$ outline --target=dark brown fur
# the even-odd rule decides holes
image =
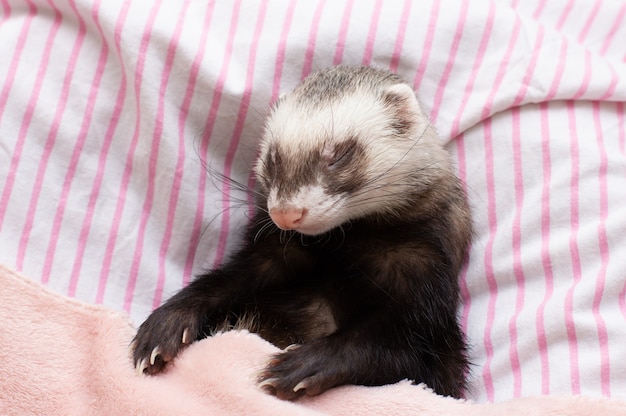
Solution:
[[[427,186],[416,186],[413,192],[400,195],[394,199],[394,215],[377,213],[353,220],[320,236],[306,236],[293,232],[281,232],[271,221],[265,208],[267,192],[272,187],[284,186],[283,193],[291,192],[316,169],[329,169],[333,177],[347,180],[328,180],[330,192],[357,192],[364,179],[358,179],[360,157],[366,157],[357,137],[337,151],[331,164],[314,163],[322,154],[304,155],[305,166],[288,166],[292,161],[281,160],[279,148],[263,162],[265,175],[260,181],[256,213],[245,235],[243,247],[223,266],[197,278],[159,308],[141,325],[135,338],[134,361],[145,372],[156,375],[186,346],[181,341],[186,328],[190,343],[211,334],[225,322],[235,325],[244,321],[244,326],[282,348],[292,344],[300,345],[276,355],[258,378],[265,389],[281,398],[294,399],[303,394],[315,395],[340,384],[381,385],[407,379],[426,384],[440,394],[459,397],[465,385],[468,362],[465,342],[457,318],[459,292],[457,278],[466,258],[472,232],[470,216],[464,192],[457,178],[447,169],[430,170],[422,165],[415,168],[415,175],[429,178]],[[304,87],[317,106],[326,99],[314,84],[324,81],[316,78]],[[355,75],[341,73],[330,76],[330,82],[337,85],[331,95],[346,88],[341,78]],[[392,127],[405,135],[410,128],[408,120],[392,121]],[[397,77],[389,75],[389,80],[396,82]],[[367,77],[364,82],[375,82]]]

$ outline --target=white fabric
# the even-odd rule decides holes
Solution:
[[[128,312],[136,324],[198,272],[219,264],[237,245],[239,233],[247,219],[247,196],[208,175],[204,165],[246,184],[251,183],[250,169],[263,120],[270,103],[313,70],[340,63],[375,65],[396,71],[414,84],[426,109],[456,161],[474,210],[476,236],[468,266],[461,278],[463,297],[462,319],[472,346],[471,398],[481,401],[548,393],[602,395],[626,398],[626,149],[625,116],[626,86],[626,3],[613,1],[470,1],[446,0],[385,2],[381,0],[249,1],[0,0],[0,261],[31,276],[44,276],[44,283],[60,293]]]

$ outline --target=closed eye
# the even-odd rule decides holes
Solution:
[[[329,163],[329,167],[337,169],[342,167],[346,165],[351,161],[355,154],[356,150],[356,141],[349,140],[338,145],[335,149],[335,155]]]

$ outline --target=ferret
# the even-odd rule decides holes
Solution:
[[[158,374],[188,345],[226,326],[245,327],[282,349],[259,374],[259,387],[280,398],[292,400],[304,395],[317,395],[337,385],[351,384],[373,386],[393,383],[406,379],[425,384],[440,395],[460,397],[466,385],[469,364],[468,349],[458,319],[459,292],[458,277],[467,258],[472,236],[472,222],[466,195],[449,157],[410,85],[396,74],[369,67],[337,66],[314,73],[272,106],[260,143],[260,153],[253,169],[257,180],[256,208],[240,249],[223,266],[199,276],[152,313],[139,328],[132,346],[134,363],[139,373]]]

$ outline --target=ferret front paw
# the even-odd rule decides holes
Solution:
[[[285,400],[293,400],[305,394],[311,396],[318,395],[335,386],[346,383],[342,366],[333,366],[333,359],[312,345],[305,344],[296,348],[288,347],[285,351],[274,356],[266,367],[260,374],[258,380],[260,387],[267,392]]]
[[[177,356],[181,349],[197,340],[200,327],[199,316],[167,309],[163,307],[154,311],[140,327],[130,347],[132,352],[133,361],[138,374],[156,374],[162,371],[168,362],[172,361]]]

